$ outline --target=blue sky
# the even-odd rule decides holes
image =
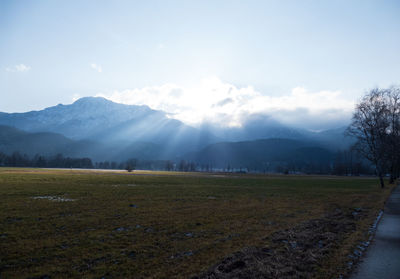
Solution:
[[[2,0],[0,6],[0,111],[12,112],[39,109],[60,103],[70,103],[78,97],[99,95],[130,104],[152,104],[153,108],[166,110],[184,121],[192,114],[192,119],[186,121],[194,124],[204,120],[206,115],[216,118],[236,113],[232,119],[251,112],[282,115],[280,120],[294,123],[288,116],[304,109],[309,117],[315,117],[317,111],[330,111],[340,115],[334,121],[341,121],[349,116],[349,109],[365,90],[375,86],[387,86],[400,81],[400,1],[205,1],[15,1]],[[215,104],[232,98],[231,106],[215,112]],[[298,102],[297,98],[311,95],[309,100],[312,104]],[[179,91],[178,97],[171,101],[168,97]],[[159,93],[165,97],[155,102]],[[245,107],[242,101],[252,99]],[[165,93],[166,87],[173,91]],[[210,101],[201,103],[204,98]]]

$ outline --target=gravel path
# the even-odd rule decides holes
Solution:
[[[386,203],[383,216],[378,226],[374,240],[362,261],[359,265],[350,279],[374,279],[378,278],[383,279],[400,279],[400,184],[394,190]]]

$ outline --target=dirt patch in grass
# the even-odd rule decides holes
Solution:
[[[339,209],[331,213],[326,215],[322,218],[310,220],[292,228],[276,232],[267,238],[269,245],[262,248],[256,247],[247,247],[227,257],[221,262],[213,266],[206,272],[198,276],[194,276],[193,279],[230,278],[309,278],[313,276],[324,258],[328,256],[331,250],[338,248],[342,240],[347,234],[356,230],[356,221],[365,215],[362,209],[356,209],[351,212],[346,213]]]
[[[76,199],[67,198],[63,197],[55,196],[35,196],[31,198],[35,200],[47,200],[55,202],[66,202],[75,201]]]

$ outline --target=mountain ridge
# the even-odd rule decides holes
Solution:
[[[51,132],[60,134],[75,140],[88,140],[100,142],[111,147],[118,146],[122,149],[134,142],[150,142],[161,145],[165,148],[169,148],[168,156],[174,153],[179,154],[200,148],[210,143],[218,141],[216,137],[210,133],[189,126],[175,119],[168,118],[165,112],[151,109],[147,106],[126,105],[116,103],[101,97],[84,97],[69,105],[57,105],[42,110],[23,113],[4,113],[0,115],[0,125],[6,125],[30,132]]]
[[[345,127],[319,132],[313,132],[285,126],[266,115],[253,115],[244,120],[242,127],[217,127],[210,125],[204,125],[197,128],[189,126],[178,120],[169,118],[166,112],[154,110],[146,106],[127,105],[115,103],[102,97],[84,97],[68,105],[59,104],[42,110],[22,113],[8,113],[0,112],[0,125],[6,125],[35,135],[25,134],[26,142],[21,139],[13,146],[32,153],[25,146],[30,146],[34,149],[45,151],[36,139],[55,142],[58,138],[62,144],[73,146],[69,148],[54,147],[51,151],[60,150],[68,155],[73,154],[84,155],[103,160],[119,160],[128,159],[136,156],[148,159],[172,159],[183,158],[189,154],[194,154],[216,143],[249,142],[250,145],[257,145],[257,140],[262,140],[274,138],[287,139],[306,142],[310,145],[334,151],[340,149],[344,149],[351,144],[351,140],[347,142],[343,133]],[[45,133],[40,137],[37,133]],[[30,142],[35,139],[35,144]]]

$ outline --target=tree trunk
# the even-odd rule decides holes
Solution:
[[[392,184],[394,183],[395,179],[394,175],[392,172],[390,175],[390,179],[389,183]]]
[[[390,168],[390,179],[389,184],[393,184],[395,180],[395,168],[393,164],[392,164]]]
[[[381,188],[384,188],[384,182],[383,175],[381,174],[379,174],[379,177]]]

